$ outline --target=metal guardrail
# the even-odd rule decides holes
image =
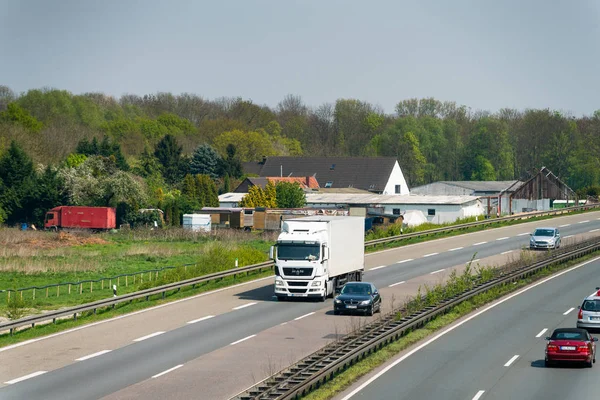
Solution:
[[[272,261],[267,261],[262,263],[241,267],[164,285],[94,302],[37,315],[30,316],[5,323],[0,324],[0,332],[10,330],[11,335],[16,328],[27,325],[35,326],[35,324],[51,320],[55,322],[58,317],[73,315],[76,320],[77,314],[88,311],[109,306],[113,306],[119,303],[162,293],[164,298],[166,291],[175,290],[200,283],[223,278],[275,266]],[[525,215],[513,216],[498,218],[471,223],[451,226],[408,234],[373,240],[365,242],[366,247],[423,236],[484,225],[513,220],[524,219],[541,216],[562,214],[577,211],[600,208],[600,204],[565,208],[560,210],[538,212]],[[69,283],[48,285],[58,287],[70,284]],[[32,287],[8,291],[22,291],[29,289],[35,289]],[[100,278],[94,282],[100,281],[104,278]],[[80,285],[81,281],[74,284]]]
[[[561,263],[578,258],[590,253],[600,250],[600,239],[596,238],[550,254],[549,258],[501,275],[488,281],[477,284],[462,293],[441,301],[434,306],[427,307],[398,320],[396,316],[398,312],[406,309],[399,308],[383,316],[381,320],[375,321],[356,331],[347,335],[339,341],[327,346],[232,398],[236,400],[259,400],[263,399],[278,400],[296,399],[306,394],[332,378],[336,374],[373,352],[398,339],[409,331],[422,326],[435,317],[446,312],[460,303],[465,301],[494,287],[513,282],[554,264]]]
[[[241,267],[235,269],[211,274],[182,281],[168,284],[98,301],[68,308],[49,312],[39,315],[34,315],[8,322],[0,324],[0,332],[10,330],[11,335],[16,328],[28,325],[34,326],[38,323],[51,320],[55,323],[57,318],[71,315],[77,320],[77,314],[89,311],[93,311],[95,315],[97,309],[107,307],[114,306],[121,303],[143,298],[147,300],[150,296],[160,294],[165,297],[167,291],[176,290],[189,286],[194,286],[200,283],[215,280],[272,267],[273,262],[264,262],[264,263]]]
[[[581,206],[569,207],[557,210],[546,211],[542,211],[525,214],[508,216],[504,217],[485,219],[481,221],[474,222],[457,225],[453,225],[445,227],[407,234],[398,235],[384,238],[370,240],[365,242],[365,247],[369,247],[413,238],[466,229],[475,227],[498,224],[504,222],[527,219],[538,217],[566,214],[573,212],[583,211],[600,208],[600,203],[598,204],[594,204]]]

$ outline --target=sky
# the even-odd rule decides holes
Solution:
[[[313,107],[342,98],[355,98],[380,106],[388,113],[393,113],[396,104],[403,99],[433,97],[442,101],[454,101],[475,110],[497,111],[502,108],[550,108],[579,116],[599,109],[600,77],[600,2],[596,0],[424,0],[416,1],[394,0],[161,0],[0,0],[0,83],[19,93],[35,88],[50,87],[67,90],[73,93],[100,92],[118,97],[124,94],[144,95],[158,92],[193,93],[208,99],[238,97],[274,107],[288,94],[300,95],[306,104]]]

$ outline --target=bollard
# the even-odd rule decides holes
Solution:
[[[37,289],[33,288],[33,300],[35,300],[35,290]]]
[[[101,290],[103,290],[104,286],[104,279],[102,279],[101,282]]]
[[[90,281],[90,293],[94,292],[93,291],[93,283],[94,282]]]
[[[77,319],[77,313],[75,313],[74,316],[74,321],[78,320]]]
[[[117,286],[115,285],[113,285],[113,297],[117,297]]]
[[[20,291],[20,295],[21,301],[23,298],[23,293],[24,292]]]
[[[70,296],[71,290],[71,284],[68,284],[68,293]]]

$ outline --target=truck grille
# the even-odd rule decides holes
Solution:
[[[306,293],[306,289],[295,289],[292,288],[288,289],[290,293]]]
[[[288,267],[284,267],[283,270],[284,275],[289,276],[311,276],[312,274],[313,268],[309,267],[298,268]]]
[[[307,286],[309,282],[303,281],[287,281],[288,286]]]

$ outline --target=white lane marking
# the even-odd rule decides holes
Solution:
[[[567,227],[571,225],[572,224],[562,224],[564,225],[560,225],[558,226],[562,228],[563,227]]]
[[[569,238],[575,236],[573,235],[566,235],[568,236],[564,236],[563,239]]]
[[[163,331],[159,331],[139,338],[133,340],[134,342],[138,342],[154,337],[166,333]]]
[[[107,353],[111,351],[112,350],[103,350],[96,353],[91,354],[80,358],[76,359],[76,361],[82,361],[96,357]]]
[[[413,259],[405,259],[407,260],[398,261],[397,264],[400,264],[408,262],[413,261]]]
[[[231,343],[229,344],[231,345],[235,345],[242,342],[252,338],[256,336],[256,334],[255,334],[244,338]]]
[[[437,253],[432,253],[424,255],[423,254],[423,258],[429,257],[432,256],[440,254],[436,252]]]
[[[12,384],[16,383],[35,377],[43,374],[47,372],[48,371],[38,371],[28,375],[18,378],[8,381],[4,382],[6,384]]]
[[[600,231],[600,229],[592,229],[594,230],[590,230],[589,233]]]
[[[465,247],[456,247],[458,248],[454,248],[447,251],[455,251],[463,249]]]
[[[158,309],[174,305],[180,303],[232,289],[265,280],[269,280],[273,279],[274,275],[270,276],[218,289],[208,292],[201,293],[197,295],[181,299],[151,307],[145,309],[104,320],[95,322],[71,329],[55,333],[50,335],[32,339],[0,348],[0,353],[6,351],[40,341],[75,332],[103,324],[116,321],[122,319],[127,318]],[[373,255],[377,253],[369,253]]]
[[[258,302],[252,302],[250,303],[244,304],[233,308],[233,310],[238,310],[255,305]]]
[[[505,367],[509,367],[513,362],[519,358],[519,355],[516,355],[512,357],[509,361],[504,364]]]
[[[513,250],[509,250],[509,251],[502,252],[501,254],[503,255],[511,253]]]
[[[479,400],[485,392],[484,390],[479,390],[481,391],[478,391],[476,395],[471,399],[473,400]]]
[[[364,383],[359,386],[341,400],[348,400],[390,370],[411,356],[447,334],[482,314],[502,304],[507,301],[532,289],[549,281],[557,278],[567,273],[587,265],[593,262],[600,260],[600,256],[595,258],[574,266],[557,274],[544,279],[506,297],[496,302],[469,316],[455,325],[451,326],[405,354],[374,375]]]
[[[174,367],[160,373],[153,376],[151,377],[153,378],[157,378],[168,373],[173,371],[183,366],[183,364],[181,364]]]
[[[564,311],[563,315],[567,315],[568,314],[576,308],[571,308],[569,309],[565,312]]]
[[[430,273],[431,274],[436,274],[441,272],[445,270],[446,269],[439,269],[441,270],[437,270]]]
[[[586,220],[582,221],[577,222],[580,224],[589,222],[589,220]]]
[[[480,259],[474,259],[474,260],[466,262],[465,264],[474,263],[480,261]]]
[[[516,236],[523,236],[531,234],[528,232],[523,232],[525,233],[521,233]]]
[[[496,241],[500,241],[505,240],[510,238],[508,237],[502,237],[497,239],[496,240]]]
[[[542,337],[548,330],[549,329],[545,328],[541,330],[536,336],[536,338]]]
[[[376,268],[372,268],[368,271],[372,271],[380,269],[387,267],[387,265],[381,265],[383,266],[374,267]]]
[[[473,244],[473,246],[477,246],[488,243],[485,241],[483,242],[481,242]]]
[[[403,281],[399,282],[389,285],[389,287],[392,287],[406,283],[404,282],[406,281]]]
[[[192,324],[203,321],[209,319],[214,318],[214,316],[213,315],[209,315],[198,319],[187,322],[187,324]]]
[[[282,326],[287,324],[289,322],[284,322],[280,324]]]
[[[299,320],[309,316],[315,314],[315,312],[310,312],[310,313],[303,315],[294,319],[295,320]]]

